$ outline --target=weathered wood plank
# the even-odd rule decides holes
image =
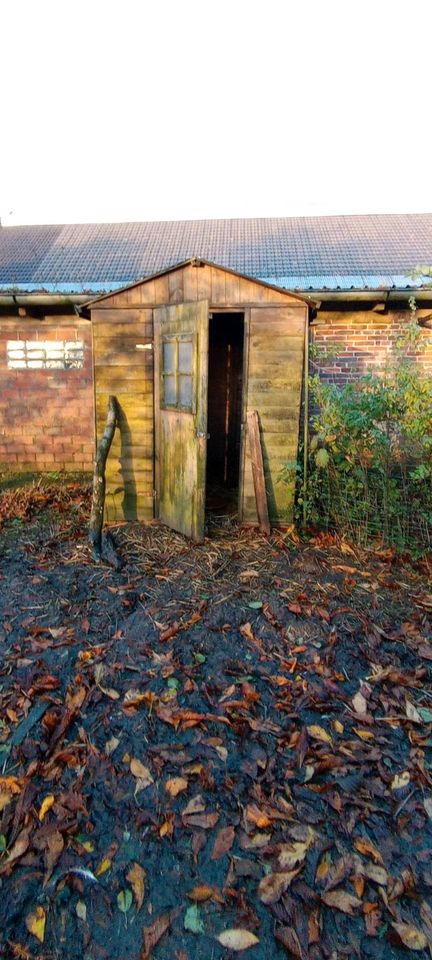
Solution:
[[[267,535],[270,535],[270,528],[264,472],[264,468],[260,436],[260,427],[257,413],[254,409],[247,414],[248,433],[250,448],[250,453],[257,513],[261,531]]]

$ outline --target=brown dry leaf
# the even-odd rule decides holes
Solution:
[[[44,942],[45,933],[46,917],[45,911],[42,906],[37,906],[35,910],[26,916],[25,924],[30,933],[38,939],[40,943]]]
[[[293,842],[281,845],[278,860],[279,865],[284,869],[292,869],[305,859],[306,853],[313,841],[315,835],[313,831],[308,827],[308,835],[306,840],[302,841],[293,841]]]
[[[258,895],[261,901],[266,904],[271,904],[277,902],[290,885],[292,881],[298,874],[300,870],[289,870],[291,871],[278,872],[267,875],[261,880],[258,889]]]
[[[307,731],[311,737],[325,743],[332,743],[332,739],[329,733],[322,727],[318,725],[311,725],[307,727]]]
[[[132,888],[137,908],[138,911],[142,906],[144,898],[146,871],[135,861],[130,868],[126,876]]]
[[[203,884],[195,887],[187,894],[188,898],[195,902],[203,902],[213,897],[214,892],[213,888],[207,885]]]
[[[25,854],[29,846],[29,838],[28,831],[24,830],[19,835],[9,852],[7,857],[0,866],[0,874],[11,864]]]
[[[54,805],[55,799],[54,795],[50,794],[43,799],[38,816],[41,823],[48,812],[52,807]]]
[[[321,899],[329,907],[337,909],[346,914],[353,916],[354,914],[354,910],[362,906],[362,901],[354,896],[341,890],[331,890],[322,894]]]
[[[134,777],[138,779],[140,783],[140,789],[143,789],[149,785],[154,782],[153,778],[149,770],[140,760],[136,758],[132,758],[130,762],[130,770]]]
[[[353,729],[357,736],[359,736],[362,740],[367,741],[374,740],[375,736],[371,731],[363,729],[364,728],[353,728]]]
[[[188,781],[183,777],[174,777],[165,782],[165,789],[169,794],[173,799],[180,793],[184,791],[188,788]]]
[[[205,808],[205,803],[203,799],[202,795],[199,794],[190,800],[187,805],[182,812],[182,816],[186,816],[191,814],[200,813],[204,812]]]
[[[261,829],[265,829],[272,826],[272,820],[254,804],[250,804],[246,807],[245,814],[245,820],[254,824]]]
[[[215,812],[208,813],[200,813],[182,817],[185,826],[196,827],[203,829],[210,829],[215,826],[219,819],[219,813]]]
[[[295,957],[297,957],[303,960],[303,951],[295,930],[291,927],[286,926],[278,928],[275,933],[276,939],[284,945],[289,955],[291,954]]]
[[[224,947],[236,952],[241,952],[259,943],[259,939],[254,934],[247,930],[240,928],[232,928],[224,931],[216,937],[216,940]]]
[[[421,717],[416,708],[410,701],[406,700],[405,703],[405,709],[407,718],[413,722],[418,723],[422,723]]]
[[[85,699],[87,694],[87,690],[85,686],[81,686],[75,691],[68,690],[66,694],[65,700],[65,704],[66,708],[70,711],[74,711],[79,709],[82,705]]]
[[[357,851],[362,854],[369,856],[373,859],[375,863],[383,865],[383,860],[381,855],[379,851],[369,839],[364,837],[354,839],[354,845]]]
[[[148,927],[143,928],[143,947],[140,956],[140,960],[149,960],[154,947],[158,944],[164,934],[166,933],[170,926],[173,918],[173,912],[168,912],[157,917],[153,923]]]
[[[356,713],[360,715],[366,715],[368,707],[366,699],[359,690],[356,695],[353,697],[352,702],[353,707]]]
[[[392,923],[391,925],[398,935],[403,944],[409,949],[417,951],[424,950],[427,946],[427,939],[422,931],[413,925],[400,922],[402,923]]]
[[[113,737],[106,741],[105,746],[105,753],[107,756],[111,756],[117,748],[120,742],[120,739],[113,736]]]
[[[233,844],[235,836],[235,830],[233,826],[228,826],[219,830],[215,840],[211,857],[212,860],[219,860],[230,850]]]

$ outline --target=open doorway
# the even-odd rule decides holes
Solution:
[[[242,313],[220,313],[212,312],[209,321],[208,413],[208,429],[206,491],[206,511],[212,514],[234,516],[238,511],[241,435],[243,371],[244,317]]]

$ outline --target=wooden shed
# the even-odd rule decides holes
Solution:
[[[246,424],[248,410],[258,411],[270,521],[283,524],[292,521],[294,485],[280,478],[284,466],[297,458],[305,336],[308,320],[308,300],[196,257],[112,294],[95,299],[88,305],[93,331],[96,432],[99,438],[104,425],[109,395],[116,395],[120,410],[120,420],[108,461],[106,511],[108,520],[160,518],[165,524],[199,541],[203,537],[206,510],[233,511],[241,522],[256,523],[257,515]]]

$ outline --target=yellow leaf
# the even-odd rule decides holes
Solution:
[[[51,794],[46,796],[42,802],[39,812],[38,816],[40,821],[44,821],[43,820],[47,813],[52,807],[54,805],[55,799],[54,795]]]
[[[344,731],[344,725],[338,720],[334,720],[332,725],[334,730],[341,735]]]
[[[95,847],[92,841],[83,841],[81,845],[86,851],[90,853],[94,852]]]
[[[354,728],[354,732],[363,740],[367,741],[375,739],[374,738],[374,734],[370,731],[366,730],[362,728]]]
[[[45,911],[42,906],[37,906],[34,912],[28,914],[25,921],[27,929],[42,943],[44,942],[45,933],[46,917]]]
[[[100,876],[106,872],[111,866],[112,862],[110,858],[104,858],[96,869],[95,872],[95,876]]]
[[[165,789],[173,798],[188,788],[188,782],[185,778],[181,777],[175,777],[168,780],[165,785]]]
[[[307,727],[308,734],[315,739],[327,743],[331,743],[332,741],[330,734],[323,728],[318,725],[311,725]]]
[[[247,930],[239,928],[234,928],[223,931],[216,939],[225,948],[238,952],[243,951],[259,943],[259,939],[254,934]]]
[[[392,923],[392,927],[396,930],[403,944],[407,947],[412,950],[418,951],[426,949],[427,945],[427,941],[426,937],[422,931],[410,924],[404,923]]]
[[[134,862],[129,870],[127,874],[127,878],[131,885],[133,892],[137,908],[138,911],[143,904],[146,872],[137,862]]]
[[[361,837],[354,840],[354,845],[358,852],[366,856],[370,856],[375,862],[383,865],[383,860],[381,855],[379,851],[369,839],[365,837]]]

